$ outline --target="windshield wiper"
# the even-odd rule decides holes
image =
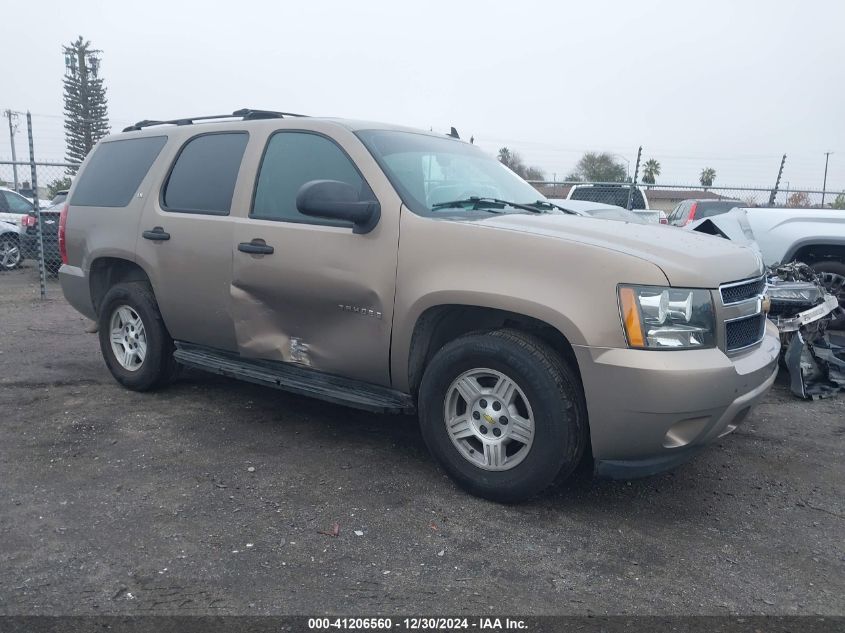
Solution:
[[[511,207],[536,213],[544,213],[544,211],[534,206],[526,204],[522,204],[496,198],[472,196],[468,198],[439,203],[432,205],[432,210],[461,207],[472,204],[471,210],[483,209],[483,204],[495,204]]]
[[[560,210],[567,214],[578,215],[577,213],[547,200],[538,200],[531,204],[534,206],[541,208],[554,208]]]

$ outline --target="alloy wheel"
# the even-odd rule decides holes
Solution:
[[[528,399],[514,380],[503,373],[492,369],[478,368],[463,373],[455,379],[446,392],[444,417],[448,434],[452,442],[464,459],[483,470],[504,471],[513,468],[524,460],[531,448],[535,433],[534,416]]]
[[[112,350],[117,361],[125,370],[132,371],[138,370],[144,362],[147,350],[147,341],[144,325],[138,313],[132,308],[126,305],[121,305],[113,311],[110,321],[110,338]]]

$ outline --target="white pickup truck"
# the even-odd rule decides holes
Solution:
[[[750,208],[738,207],[727,212],[690,223],[683,228],[721,236],[736,242],[756,245],[765,265],[770,267],[795,261],[806,263],[815,270],[826,290],[838,298],[840,306],[845,308],[845,210],[786,208]]]
[[[640,186],[634,187],[632,196],[630,184],[624,183],[586,183],[573,185],[567,196],[567,200],[588,201],[621,207],[627,210],[629,194],[631,196],[632,212],[646,222],[668,224],[667,214],[662,210],[650,208],[645,189]]]

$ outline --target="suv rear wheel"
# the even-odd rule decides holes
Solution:
[[[131,282],[114,285],[104,297],[99,316],[99,339],[102,353],[107,366],[116,380],[129,389],[143,391],[165,384],[175,377],[178,366],[173,358],[174,344],[164,325],[155,298],[149,285],[141,282]]]
[[[420,389],[419,404],[421,430],[428,448],[450,476],[472,494],[502,502],[517,502],[537,494],[557,480],[567,477],[576,467],[584,451],[588,437],[586,410],[580,383],[572,369],[539,338],[515,330],[500,330],[466,335],[451,342],[438,351],[426,369]]]

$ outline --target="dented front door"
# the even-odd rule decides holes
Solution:
[[[339,139],[311,131],[284,129],[271,134],[262,154],[249,214],[234,219],[233,248],[232,314],[240,354],[245,357],[292,362],[322,371],[389,386],[389,353],[398,245],[400,200],[352,133]],[[362,196],[376,196],[382,209],[380,222],[372,232],[362,235],[353,233],[351,227],[300,215],[295,206],[295,194],[304,182],[317,179],[341,180],[360,187]]]

